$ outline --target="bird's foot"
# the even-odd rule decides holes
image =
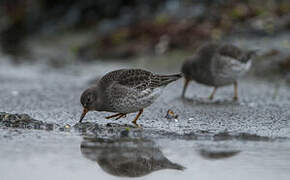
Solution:
[[[142,128],[142,126],[141,125],[136,123],[137,122],[132,121],[132,122],[136,128]]]
[[[233,99],[233,101],[238,101],[239,100],[238,96],[234,96]]]

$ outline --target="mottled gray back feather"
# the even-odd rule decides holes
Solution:
[[[182,74],[166,75],[156,75],[148,71],[140,69],[122,69],[120,70],[114,71],[107,74],[101,79],[101,84],[107,84],[111,82],[116,81],[120,84],[127,87],[136,89],[140,91],[142,91],[149,88],[154,88],[167,85],[168,84],[182,77]]]

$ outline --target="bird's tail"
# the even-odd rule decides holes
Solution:
[[[182,171],[186,169],[186,168],[181,165],[175,163],[171,163],[169,168],[171,169],[180,170]]]
[[[164,166],[162,168],[170,169],[181,170],[182,171],[186,169],[185,167],[179,164],[175,163],[174,163],[170,161],[166,158],[167,159],[163,161],[164,163],[160,166]]]
[[[153,78],[156,80],[152,82],[155,84],[157,85],[155,86],[164,86],[172,82],[177,80],[182,77],[183,77],[183,73],[177,73],[179,74],[165,75],[158,75],[154,76],[157,78]]]

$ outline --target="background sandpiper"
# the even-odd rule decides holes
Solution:
[[[255,51],[245,51],[233,45],[229,44],[220,45],[215,43],[208,43],[199,48],[196,54],[188,59],[183,63],[182,70],[184,74],[185,81],[183,90],[182,97],[184,97],[188,84],[192,80],[202,84],[215,87],[213,91],[209,97],[212,100],[216,91],[219,87],[234,84],[234,100],[238,100],[238,85],[237,80],[241,77],[250,69],[251,65],[251,58],[255,53]]]

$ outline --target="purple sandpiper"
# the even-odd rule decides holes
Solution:
[[[241,77],[250,69],[251,65],[251,61],[252,55],[254,55],[256,51],[250,51],[242,50],[234,45],[229,44],[225,44],[221,45],[214,43],[209,43],[204,45],[198,49],[195,55],[189,58],[183,63],[182,70],[184,74],[185,81],[182,94],[182,97],[184,97],[188,84],[192,80],[205,85],[214,87],[213,91],[209,97],[212,100],[217,89],[220,87],[232,84],[234,85],[234,95],[233,99],[238,101],[238,85],[237,80]]]
[[[80,123],[88,111],[102,111],[113,112],[118,113],[107,117],[107,119],[116,117],[114,118],[118,119],[124,117],[129,113],[138,112],[136,118],[131,122],[138,126],[137,121],[140,116],[143,112],[143,109],[150,105],[160,96],[163,89],[166,85],[181,78],[183,74],[164,75],[154,74],[148,71],[140,69],[121,69],[119,70],[113,71],[106,74],[96,85],[85,90],[82,94],[80,100],[83,107],[84,107],[83,112],[80,118]]]

